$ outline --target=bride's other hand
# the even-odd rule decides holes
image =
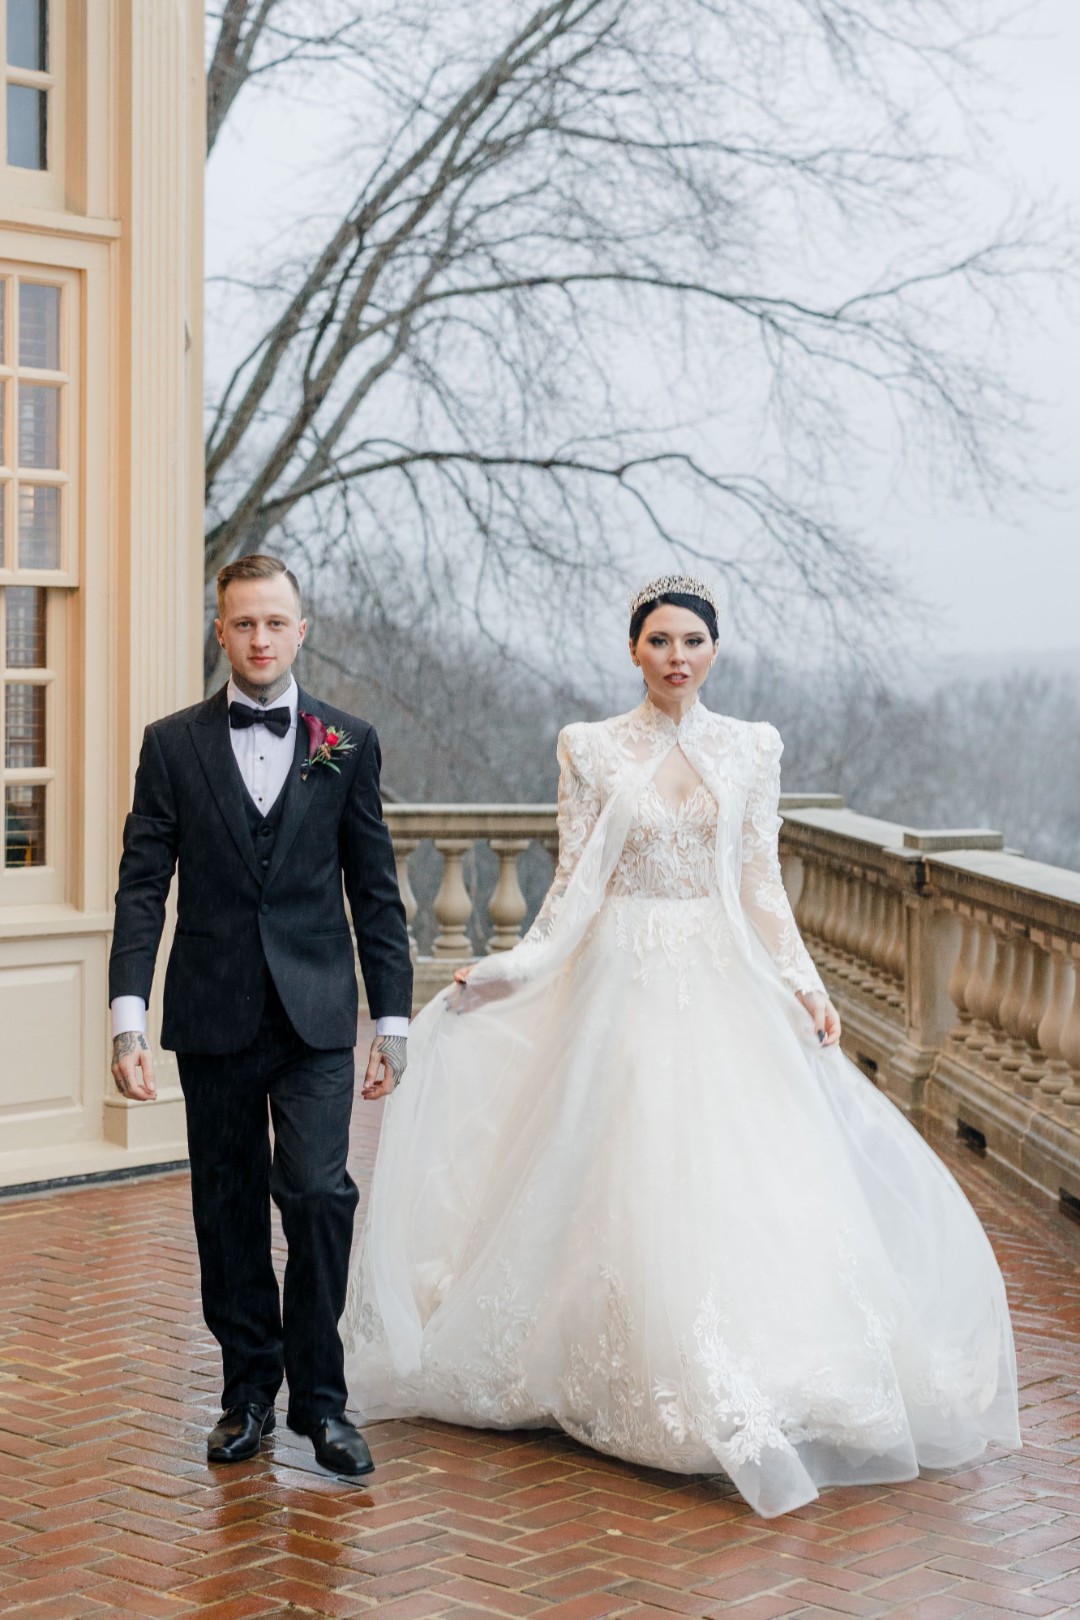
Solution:
[[[455,970],[454,977],[454,988],[447,999],[447,1008],[456,1013],[465,1013],[477,1007],[506,997],[513,993],[514,984],[507,980],[490,980],[470,987],[469,977],[476,964],[472,963]]]
[[[813,1021],[814,1027],[819,1043],[823,1046],[833,1046],[839,1043],[841,1035],[841,1023],[837,1011],[827,996],[819,992],[798,992],[797,997]]]

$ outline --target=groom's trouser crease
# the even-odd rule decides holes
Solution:
[[[358,1195],[346,1166],[354,1081],[354,1058],[351,1049],[317,1050],[300,1041],[274,995],[258,1038],[240,1053],[227,1055],[176,1054],[187,1108],[193,1213],[199,1252],[204,1317],[222,1350],[224,1409],[241,1403],[272,1404],[285,1375],[289,1379],[289,1419],[302,1428],[345,1410],[346,1391],[337,1323],[344,1306],[353,1219]],[[288,1250],[282,1305],[271,1256],[270,1197],[279,1207]],[[274,1153],[270,1153],[269,1119],[274,1127]]]

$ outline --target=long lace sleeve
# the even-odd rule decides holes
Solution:
[[[782,822],[778,812],[782,742],[776,728],[766,723],[758,727],[755,776],[747,803],[743,826],[740,898],[745,913],[788,986],[795,992],[821,991],[825,988],[799,933],[783,883],[778,852],[778,835]]]
[[[570,728],[565,728],[559,735],[557,752],[560,766],[557,825],[558,835],[558,858],[553,880],[534,922],[524,937],[523,943],[534,943],[546,938],[552,930],[566,887],[587,843],[600,811],[600,797],[575,764],[571,752]]]

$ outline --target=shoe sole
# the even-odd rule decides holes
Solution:
[[[354,1479],[369,1476],[376,1470],[374,1462],[369,1467],[347,1470],[329,1463],[323,1462],[316,1458],[320,1467],[333,1476],[344,1479]]]

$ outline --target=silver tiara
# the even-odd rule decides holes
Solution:
[[[719,610],[715,593],[704,581],[694,576],[679,574],[662,576],[650,582],[631,596],[629,600],[631,618],[642,604],[655,600],[663,594],[673,593],[697,596],[707,602],[716,614]]]

